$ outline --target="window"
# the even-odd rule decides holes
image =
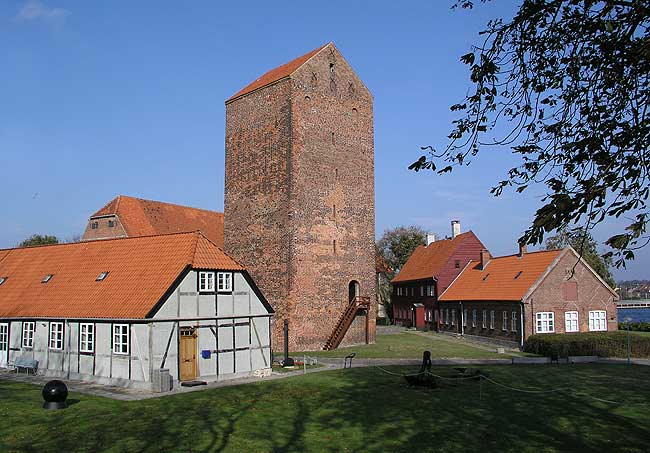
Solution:
[[[22,331],[22,347],[27,348],[33,348],[33,343],[35,327],[35,322],[23,322]]]
[[[92,224],[90,225],[91,229],[97,229],[98,227],[98,222],[95,221],[90,223]]]
[[[115,226],[115,222],[112,220],[108,220],[108,227],[111,228]]]
[[[484,330],[487,326],[487,310],[483,310],[482,313],[482,327]]]
[[[80,352],[93,353],[94,351],[94,324],[83,323],[85,324],[80,324]]]
[[[232,292],[232,273],[228,272],[218,272],[218,292]]]
[[[565,332],[579,332],[578,317],[578,311],[570,311],[565,313]]]
[[[490,329],[494,329],[495,319],[495,312],[496,311],[492,310],[490,312]]]
[[[47,283],[52,279],[53,275],[54,274],[47,274],[41,281],[41,283]]]
[[[455,260],[454,264],[456,269],[459,269],[460,267],[460,260]]]
[[[512,332],[516,332],[517,330],[517,312],[515,311],[514,310],[511,314],[511,330]]]
[[[55,350],[63,350],[63,334],[64,336],[63,323],[61,322],[49,322],[49,348]]]
[[[199,272],[199,292],[213,292],[215,287],[214,282],[214,272]]]
[[[4,323],[5,324],[0,324],[0,351],[7,351],[8,347],[8,324]]]
[[[6,281],[8,277],[0,277],[0,285],[2,285]]]
[[[333,254],[336,254],[337,252],[336,244],[336,240],[333,240]]]
[[[445,324],[448,325],[449,323],[449,309],[445,309]]]
[[[411,296],[414,296],[415,292],[414,287],[412,287],[410,288],[411,292]]]
[[[124,355],[129,354],[129,325],[123,324],[117,324],[113,326],[113,353],[118,354],[122,354]]]
[[[420,288],[420,296],[423,297],[424,295],[424,288],[426,287],[422,286]]]
[[[428,285],[428,295],[429,297],[433,297],[435,295],[434,292],[434,285]]]
[[[606,316],[606,311],[589,311],[589,331],[607,331]]]
[[[554,333],[554,312],[540,312],[536,314],[536,333]]]
[[[477,311],[478,310],[474,309],[472,311],[472,327],[476,327],[477,315]]]
[[[469,310],[465,309],[463,311],[463,326],[466,327],[467,327],[467,323],[468,311]]]
[[[502,329],[503,331],[507,331],[508,329],[508,320],[507,311],[503,311],[502,314]]]
[[[99,275],[96,279],[96,281],[102,281],[108,276],[109,272],[103,272],[99,274]]]
[[[453,309],[451,311],[451,325],[454,326],[455,326],[456,322],[456,311],[457,310]]]

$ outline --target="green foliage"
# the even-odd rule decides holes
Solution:
[[[650,322],[631,322],[633,323],[629,323],[629,330],[633,331],[644,332],[650,332]],[[628,328],[628,323],[619,323],[619,330],[627,330]]]
[[[571,246],[612,289],[616,288],[616,283],[609,269],[611,264],[612,258],[609,256],[602,256],[598,253],[597,244],[589,232],[579,228],[571,231],[567,228],[561,228],[556,235],[546,239],[545,246],[547,250],[560,249]]]
[[[598,332],[567,334],[540,334],[529,336],[524,345],[524,351],[545,356],[557,356],[561,357],[574,356],[587,356],[594,355],[602,357],[617,357],[622,358],[627,357],[627,349],[628,333],[623,331],[616,331],[612,332]],[[650,358],[650,336],[638,335],[630,335],[631,356],[637,358]]]
[[[530,225],[520,240],[532,244],[541,244],[547,233],[571,224],[581,225],[586,231],[608,218],[629,218],[628,226],[605,241],[617,267],[634,258],[634,250],[650,242],[646,229],[649,218],[650,175],[647,170],[650,152],[650,4],[647,0],[520,0],[519,8],[512,20],[492,19],[482,33],[482,43],[460,58],[468,66],[472,88],[464,101],[450,107],[461,116],[454,121],[448,144],[441,152],[430,146],[423,147],[430,155],[421,157],[408,168],[415,170],[428,169],[443,173],[468,164],[485,146],[508,147],[521,159],[491,191],[497,197],[509,188],[522,192],[531,186],[544,184],[546,193]],[[473,8],[473,0],[459,0],[455,7]]]
[[[22,241],[17,247],[28,247],[44,245],[56,244],[60,243],[57,237],[52,235],[43,235],[35,234]]]
[[[420,245],[424,245],[426,240],[426,233],[420,226],[409,226],[407,227],[402,226],[392,229],[387,229],[377,243],[377,248],[380,254],[393,270],[393,275],[388,276],[391,278],[400,270],[416,248]]]

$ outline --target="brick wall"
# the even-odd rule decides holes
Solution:
[[[125,229],[117,216],[113,215],[94,219],[90,219],[82,237],[82,241],[85,241],[101,239],[114,238],[127,237]],[[92,228],[92,223],[96,223],[97,228]],[[113,226],[109,226],[109,222],[112,222]]]
[[[618,330],[617,310],[613,295],[584,264],[578,263],[576,267],[577,258],[571,253],[566,253],[538,287],[525,302],[525,312],[526,338],[535,332],[535,312],[554,312],[555,333],[565,333],[565,311],[577,311],[580,332],[589,332],[589,311],[600,310],[605,310],[607,315],[607,330]],[[577,300],[565,300],[564,283],[568,281],[577,283]],[[575,265],[575,273],[571,273]]]
[[[349,302],[348,289],[350,281],[359,281],[361,295],[375,299],[374,224],[374,161],[372,96],[332,45],[321,51],[285,80],[252,93],[227,104],[226,133],[225,249],[246,266],[276,311],[274,343],[278,349],[282,347],[282,319],[290,319],[290,350],[321,349]],[[374,343],[375,331],[376,305],[372,303],[369,312],[356,317],[341,345],[357,344],[366,342],[366,324],[370,326],[367,338]]]

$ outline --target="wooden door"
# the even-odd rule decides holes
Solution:
[[[197,376],[197,363],[196,359],[197,349],[196,329],[181,329],[180,334],[180,381],[194,380]]]

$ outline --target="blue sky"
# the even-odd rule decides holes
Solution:
[[[225,100],[264,72],[333,40],[375,97],[376,235],[393,226],[415,224],[442,234],[449,234],[451,218],[461,220],[463,230],[472,229],[495,255],[513,253],[518,239],[539,204],[540,188],[522,196],[509,193],[495,199],[488,192],[515,161],[507,149],[488,149],[470,166],[448,176],[408,172],[407,166],[420,155],[420,145],[444,146],[452,118],[449,106],[463,99],[469,87],[467,68],[458,60],[479,38],[478,33],[490,18],[512,14],[516,1],[502,1],[470,11],[450,11],[453,1],[415,2],[344,1],[314,2],[174,2],[168,1],[100,2],[52,0],[34,1],[3,0],[0,4],[0,116],[1,213],[0,247],[11,247],[34,232],[68,238],[83,231],[88,216],[119,193],[217,210],[223,210]],[[626,271],[614,271],[617,279],[650,278],[650,249],[645,249]],[[601,242],[620,226],[611,222],[601,226],[594,234]]]

